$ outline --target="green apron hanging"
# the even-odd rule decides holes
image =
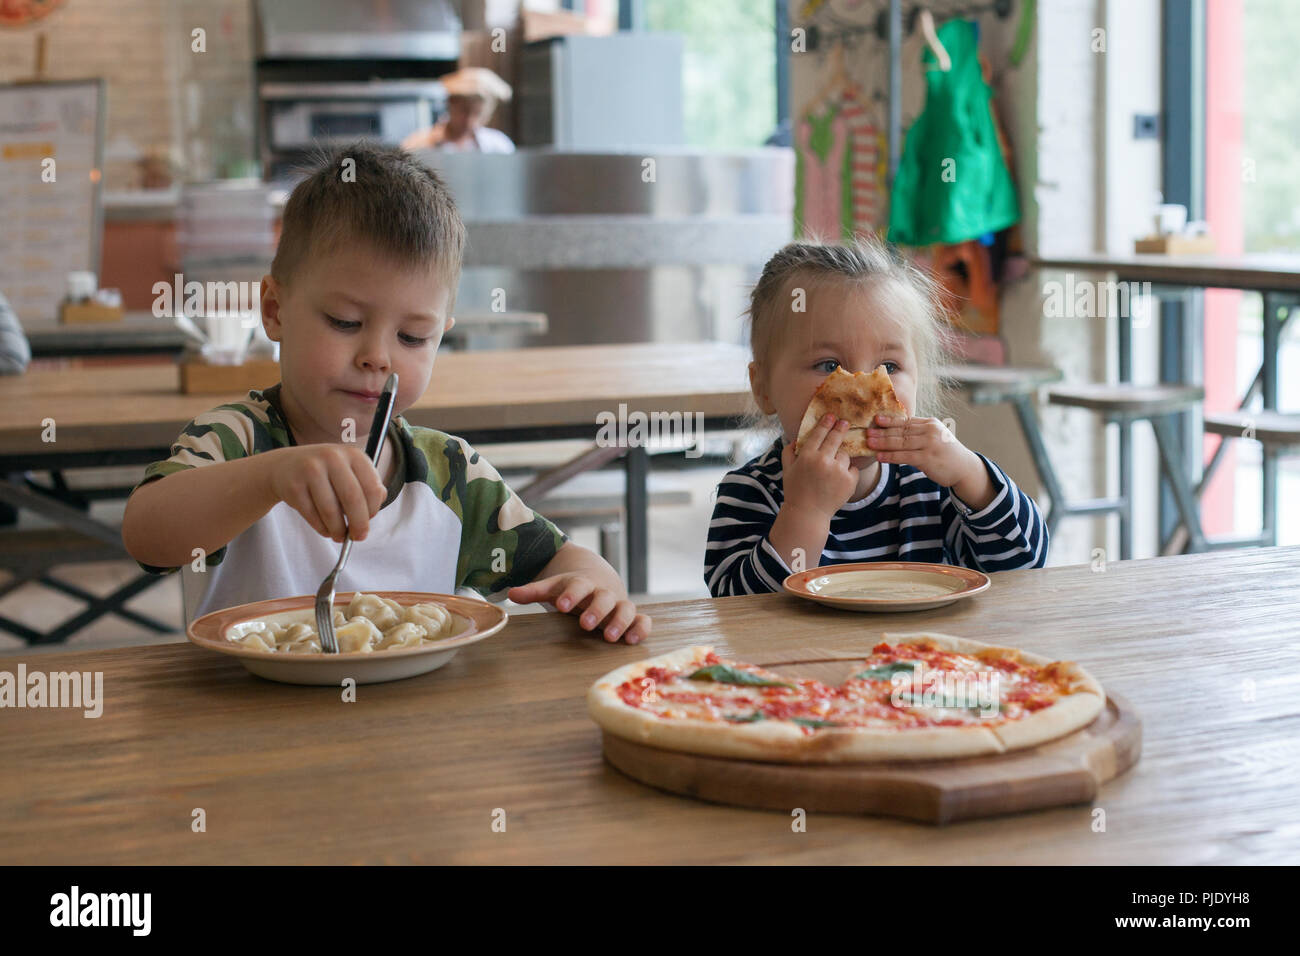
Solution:
[[[989,102],[991,93],[981,74],[974,23],[953,19],[938,29],[938,38],[952,60],[949,72],[941,71],[931,50],[926,46],[922,59],[926,72],[927,90],[925,108],[905,136],[904,149],[891,194],[888,241],[911,246],[961,242],[1009,227],[1020,219],[1015,187],[1000,151]]]

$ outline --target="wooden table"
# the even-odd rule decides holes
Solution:
[[[191,341],[169,316],[155,316],[151,312],[131,310],[119,322],[70,324],[52,322],[28,327],[25,331],[34,358],[136,354],[161,354],[178,357]],[[463,348],[471,338],[507,334],[544,335],[550,327],[545,313],[476,311],[457,314],[455,325],[443,338],[450,348]]]
[[[1054,256],[1034,260],[1033,266],[1043,269],[1116,272],[1126,281],[1147,281],[1160,284],[1214,288],[1240,289],[1264,292],[1300,292],[1300,255],[1255,253],[1234,256],[1220,255],[1196,255],[1080,253],[1066,256]]]
[[[551,347],[439,354],[428,391],[403,414],[409,422],[458,434],[471,443],[598,437],[600,413],[699,413],[707,430],[734,427],[751,402],[746,370],[748,350],[720,343],[658,344]],[[185,424],[201,413],[238,396],[180,394],[176,365],[161,363],[150,365],[42,369],[0,380],[0,475],[36,470],[142,464],[164,458]],[[648,455],[643,445],[626,448],[627,583],[632,592],[646,591]],[[32,510],[101,541],[119,541],[119,532],[89,518],[84,512],[13,482],[0,480],[0,501]],[[54,420],[56,441],[42,441],[43,421]]]
[[[1259,393],[1264,411],[1278,411],[1279,357],[1282,335],[1300,300],[1300,254],[1185,255],[1085,253],[1032,260],[1035,268],[1047,270],[1105,272],[1114,283],[1152,282],[1157,298],[1167,289],[1179,297],[1194,289],[1223,288],[1259,292],[1262,297],[1262,365],[1237,406],[1246,409]],[[1162,323],[1162,381],[1197,384],[1203,381],[1201,345],[1194,337],[1191,349],[1184,348],[1182,323]],[[1264,446],[1262,466],[1262,533],[1255,541],[1265,544],[1276,544],[1277,455],[1272,448]],[[1132,382],[1132,308],[1117,317],[1118,381]],[[1131,487],[1132,454],[1131,423],[1120,423],[1119,462],[1123,487]],[[1190,422],[1183,428],[1189,469],[1200,467],[1201,425]],[[1227,441],[1220,441],[1211,459],[1204,464],[1195,495],[1203,493],[1227,448]],[[1182,549],[1189,539],[1181,522],[1161,541],[1161,553]],[[1171,510],[1167,492],[1161,492],[1161,516]],[[1186,319],[1189,309],[1182,309],[1179,316]]]
[[[0,774],[0,863],[93,864],[196,863],[997,863],[1110,864],[1293,863],[1300,857],[1300,706],[1300,547],[1127,561],[1097,571],[1081,566],[1000,573],[987,594],[935,612],[868,616],[823,608],[780,595],[653,605],[654,633],[645,646],[609,645],[581,636],[571,618],[549,615],[518,616],[500,635],[464,650],[445,669],[407,681],[358,687],[356,703],[342,703],[340,689],[285,686],[253,678],[234,660],[185,645],[0,659],[0,670],[102,670],[105,704],[98,720],[67,709],[0,711],[0,766],[22,770]],[[690,644],[712,643],[743,658],[800,647],[864,653],[884,630],[936,630],[1077,660],[1135,707],[1144,723],[1143,756],[1133,769],[1104,786],[1095,805],[1105,810],[1105,832],[1095,832],[1093,807],[1082,805],[937,827],[894,820],[812,813],[804,833],[794,833],[789,814],[710,805],[657,791],[627,779],[602,761],[599,729],[586,715],[584,693],[596,678],[621,664]],[[206,811],[206,833],[190,832],[195,807]],[[492,830],[497,810],[505,812],[506,832]]]

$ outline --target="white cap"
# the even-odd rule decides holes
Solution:
[[[509,84],[491,70],[483,67],[467,67],[438,78],[450,96],[476,96],[484,98],[493,104],[499,101],[509,102],[512,97],[512,90]]]

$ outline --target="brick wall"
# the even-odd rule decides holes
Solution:
[[[105,186],[109,191],[136,188],[140,185],[139,158],[150,154],[172,158],[182,179],[199,179],[244,171],[252,153],[250,0],[69,0],[68,4],[35,27],[0,31],[0,83],[32,76],[36,33],[47,35],[47,77],[53,79],[104,77],[107,81]],[[191,53],[191,30],[196,26],[206,29],[207,54]]]

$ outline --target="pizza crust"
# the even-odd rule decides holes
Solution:
[[[1088,692],[1076,692],[1058,700],[1048,707],[1033,713],[1019,720],[1006,723],[989,729],[1001,740],[1008,750],[1028,748],[1066,735],[1087,726],[1100,714],[1105,704],[1104,696]]]
[[[875,457],[875,450],[870,448],[867,442],[868,436],[866,428],[851,426],[845,432],[839,448],[851,457]],[[808,406],[800,425],[795,445],[796,456],[804,439],[826,412],[814,401]]]
[[[873,424],[877,414],[886,414],[905,417],[909,414],[898,398],[883,364],[870,372],[849,373],[841,367],[829,374],[814,393],[801,421],[795,444],[796,456],[805,437],[827,412],[851,424],[844,434],[840,448],[851,457],[875,457],[875,451],[869,447],[867,428]]]
[[[1072,733],[1090,724],[1103,710],[1106,698],[1100,682],[1075,662],[1061,662],[1072,679],[1072,692],[1045,708],[1020,719],[988,728],[1008,750],[1025,749]],[[882,634],[882,640],[892,644],[930,642],[941,649],[983,658],[1003,657],[1024,662],[1039,668],[1054,663],[1054,659],[1022,650],[987,644],[969,639],[934,633],[914,632],[906,633]]]
[[[1038,745],[1084,727],[1098,716],[1106,700],[1099,683],[1078,665],[1070,664],[1077,691],[1022,719],[995,726],[931,727],[914,729],[822,728],[809,735],[798,726],[777,721],[736,724],[711,722],[692,718],[666,719],[624,703],[616,691],[624,682],[641,678],[652,667],[681,668],[701,663],[715,648],[697,645],[625,665],[596,680],[587,695],[589,713],[605,732],[656,748],[728,758],[783,763],[839,763],[941,760],[997,754]],[[931,642],[940,649],[964,654],[1005,656],[1043,667],[1052,659],[955,636],[927,633],[883,634],[881,639],[893,644]]]

